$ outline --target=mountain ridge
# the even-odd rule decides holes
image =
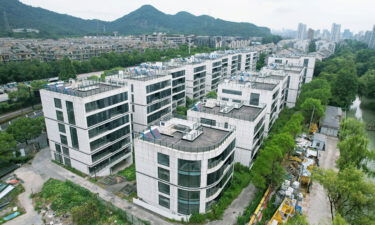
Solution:
[[[131,35],[150,34],[156,32],[164,32],[170,34],[188,34],[217,36],[256,36],[263,37],[271,35],[269,28],[257,26],[251,23],[243,22],[231,22],[205,15],[196,16],[184,10],[173,15],[164,13],[151,5],[144,5],[124,16],[112,21],[104,21],[96,19],[89,20],[65,14],[58,13],[38,7],[34,7],[24,4],[18,0],[0,0],[0,13],[5,15],[0,16],[0,33],[5,34],[11,32],[7,29],[7,20],[10,28],[32,28],[40,30],[42,34],[48,35],[69,36],[77,36],[98,34],[109,33],[116,31],[123,35]]]

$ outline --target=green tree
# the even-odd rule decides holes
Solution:
[[[16,142],[11,134],[4,132],[0,132],[0,162],[7,162],[12,156],[12,152],[15,150],[16,146]]]
[[[341,121],[340,126],[339,138],[340,140],[344,140],[348,137],[352,135],[355,135],[366,136],[364,123],[354,118],[345,118],[345,119]]]
[[[327,80],[320,78],[316,78],[318,79],[314,79],[310,82],[303,85],[301,89],[301,93],[299,97],[298,96],[298,101],[297,105],[300,106],[307,98],[311,98],[318,99],[321,101],[322,105],[327,105],[331,96],[331,89],[330,84]]]
[[[38,91],[43,88],[44,88],[45,85],[49,83],[48,82],[43,80],[34,80],[36,81],[32,81],[30,84],[31,87],[33,91]]]
[[[280,162],[282,161],[283,157],[283,149],[278,145],[272,145],[268,144],[260,152],[253,166],[252,171],[252,180],[254,185],[259,188],[266,188],[268,185],[277,186],[281,183],[284,178],[285,173],[285,169],[281,166]]]
[[[28,86],[27,86],[23,84],[19,84],[17,87],[17,91],[10,92],[9,94],[9,98],[14,102],[27,102],[32,96],[32,94]]]
[[[343,140],[338,143],[338,147],[340,151],[340,155],[338,161],[337,159],[337,164],[340,170],[342,170],[348,167],[353,166],[358,169],[362,169],[366,172],[370,172],[367,166],[368,161],[372,160],[372,151],[368,150],[368,145],[369,141],[367,137],[363,135],[354,135],[349,136]]]
[[[328,199],[330,204],[332,220],[333,221],[335,212],[340,214],[348,223],[356,225],[365,225],[372,224],[375,219],[375,184],[367,179],[362,171],[354,168],[355,167],[349,167],[337,172],[330,170],[316,169],[313,173],[313,179],[319,182],[327,192]]]
[[[265,64],[265,63],[267,55],[266,53],[261,53],[258,60],[257,61],[256,65],[256,69],[259,70],[266,65]]]
[[[366,97],[371,98],[375,98],[375,70],[371,70],[367,72],[359,79],[359,94]]]
[[[302,114],[300,113],[296,113],[292,115],[290,119],[281,130],[281,132],[286,132],[290,134],[294,137],[295,137],[302,132],[302,125],[304,118]]]
[[[62,80],[66,81],[70,79],[71,78],[75,79],[76,77],[76,72],[74,67],[71,61],[68,57],[64,57],[62,61],[60,62],[59,63],[59,71],[60,69],[59,75],[59,79]]]
[[[349,225],[345,220],[340,214],[336,214],[333,221],[332,225]]]
[[[19,143],[24,143],[28,144],[28,141],[39,136],[42,132],[43,128],[43,126],[40,121],[41,120],[25,117],[21,117],[23,118],[18,119],[15,121],[10,125],[9,126],[6,131],[11,134],[12,134],[16,141],[21,142]]]
[[[292,154],[296,144],[293,136],[290,134],[286,132],[282,133],[281,133],[273,135],[271,140],[267,143],[269,143],[272,145],[277,145],[281,147],[283,155],[284,154],[288,154],[288,155]]]
[[[308,122],[312,119],[313,122],[317,122],[324,114],[325,110],[325,107],[322,105],[320,100],[311,98],[307,98],[302,104],[301,106],[301,110],[303,114],[305,121]]]
[[[316,52],[316,44],[314,40],[312,40],[312,42],[311,40],[308,48],[308,51],[309,53],[314,52]]]
[[[358,88],[359,84],[356,72],[350,71],[346,69],[341,69],[337,74],[337,76],[332,86],[332,96],[331,103],[337,106],[341,107],[345,109],[348,109],[349,107],[355,99],[358,92]]]
[[[209,92],[206,94],[207,99],[208,98],[215,99],[217,98],[217,92],[213,91]]]

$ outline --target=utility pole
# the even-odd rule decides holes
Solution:
[[[188,37],[188,46],[189,56],[191,53],[191,37]]]
[[[315,106],[314,104],[312,114],[310,119],[309,128],[308,129],[310,130],[313,118],[315,110]]]

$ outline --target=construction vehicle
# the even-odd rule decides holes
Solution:
[[[293,200],[289,198],[286,197],[275,213],[267,225],[280,225],[286,223],[290,217],[294,215],[295,209],[296,201],[294,198]]]

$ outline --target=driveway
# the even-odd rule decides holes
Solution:
[[[26,213],[4,224],[7,225],[43,225],[42,218],[34,209],[30,195],[40,191],[43,185],[44,181],[38,174],[34,172],[32,167],[29,165],[20,168],[15,171],[15,174],[24,181],[23,185],[25,189],[25,192],[21,193],[18,197],[20,203],[24,209],[25,209]]]
[[[322,186],[318,182],[314,182],[310,189],[310,193],[304,200],[302,205],[304,214],[306,214],[309,224],[313,225],[326,224],[331,224],[331,216],[329,203],[326,192]],[[336,161],[339,156],[339,151],[337,148],[338,138],[334,137],[327,136],[326,151],[321,151],[319,157],[320,167],[324,169],[332,169],[337,170],[336,165]]]

